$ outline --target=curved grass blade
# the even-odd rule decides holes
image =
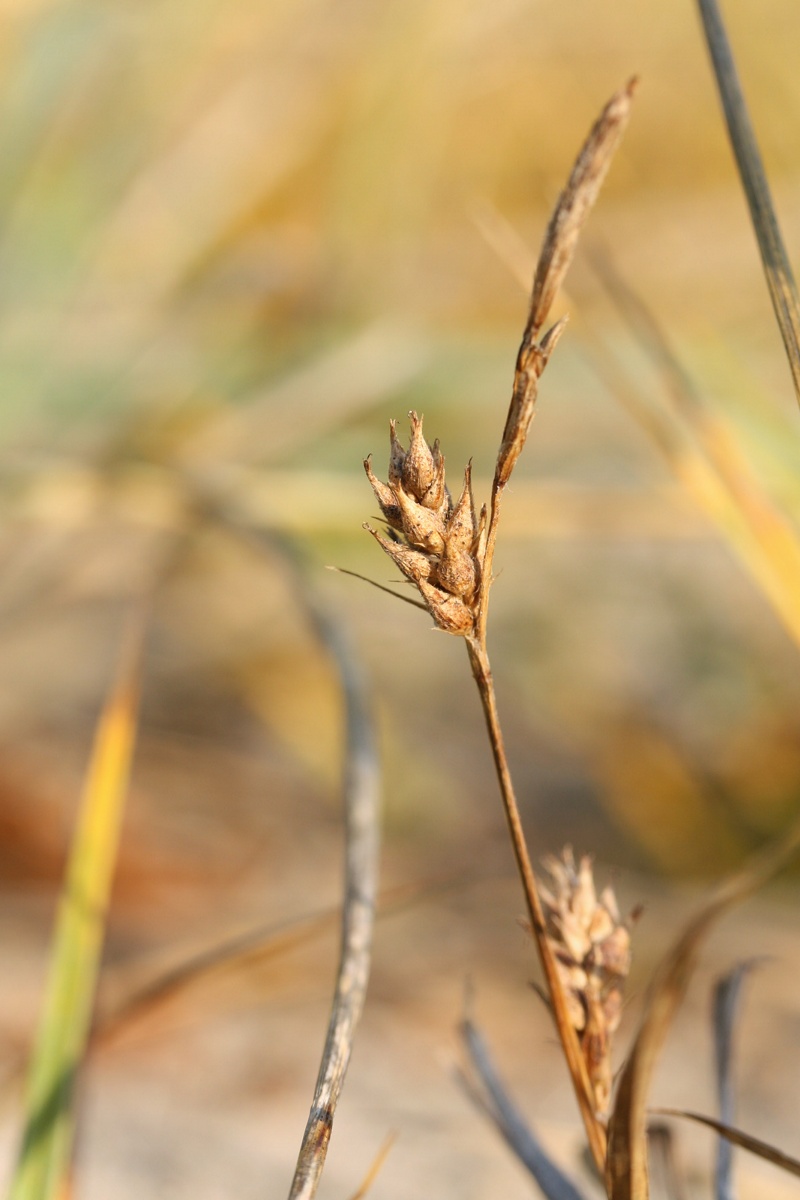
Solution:
[[[319,608],[311,609],[311,599],[306,595],[306,606],[321,638],[335,662],[345,700],[347,736],[344,788],[345,828],[345,893],[342,917],[341,952],[328,1030],[310,1111],[289,1195],[291,1200],[311,1200],[316,1191],[324,1165],[335,1111],[349,1063],[355,1033],[364,1003],[371,962],[371,945],[377,899],[379,842],[380,771],[376,740],[365,682],[344,632]]]
[[[610,1200],[647,1200],[648,1194],[646,1099],[653,1071],[674,1016],[686,992],[702,941],[716,920],[763,885],[794,856],[800,846],[800,825],[798,821],[783,838],[767,847],[735,875],[721,884],[697,914],[692,918],[675,944],[662,961],[650,990],[638,1033],[621,1075],[609,1128],[609,1144],[607,1166],[607,1189]]]
[[[458,1076],[470,1097],[494,1124],[510,1148],[534,1179],[546,1200],[584,1200],[581,1192],[550,1158],[509,1095],[495,1067],[484,1039],[474,1022],[467,1017],[461,1023],[460,1032],[473,1066],[485,1090],[486,1099],[464,1074]]]
[[[659,1114],[687,1119],[702,1124],[716,1131],[720,1136],[793,1175],[800,1177],[800,1161],[767,1143],[723,1122],[707,1116],[689,1111],[664,1108],[651,1110]]]
[[[143,605],[132,615],[114,684],[100,716],[58,910],[44,1010],[29,1072],[21,1149],[8,1195],[10,1200],[49,1200],[67,1191],[75,1124],[74,1105],[76,1081],[86,1052],[112,881],[138,720],[141,660],[145,621]]]
[[[194,490],[207,514],[259,551],[279,549],[291,569],[297,601],[334,664],[345,705],[346,745],[343,787],[345,851],[345,892],[342,914],[340,956],[326,1038],[310,1110],[289,1192],[289,1200],[312,1200],[322,1176],[335,1113],[349,1063],[355,1034],[364,1004],[371,963],[371,946],[377,903],[379,868],[381,778],[376,736],[366,682],[343,627],[321,606],[308,582],[302,557],[295,544],[268,534],[239,517],[221,497],[202,494],[195,483]]]
[[[723,20],[716,0],[698,0],[698,6],[732,145],[758,243],[770,294],[788,358],[797,397],[800,403],[800,305],[795,281],[780,231],[760,153],[748,112]]]
[[[756,584],[760,587],[793,640],[800,645],[800,541],[796,528],[759,483],[729,424],[704,402],[653,313],[623,278],[607,256],[594,255],[592,263],[607,292],[639,344],[658,370],[673,408],[669,418],[643,404],[596,337],[591,348],[597,368],[609,386],[653,438],[681,483],[720,529]]]
[[[396,1132],[392,1132],[387,1135],[362,1182],[349,1200],[364,1200],[371,1189],[387,1158],[397,1138]]]

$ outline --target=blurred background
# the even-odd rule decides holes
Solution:
[[[799,500],[800,422],[693,4],[530,0],[239,0],[139,0],[139,4],[2,0],[0,107],[0,643],[0,906],[5,984],[0,996],[3,1089],[2,1158],[8,1171],[17,1142],[20,1081],[41,998],[54,906],[94,725],[112,676],[130,600],[168,563],[154,603],[139,742],[108,939],[104,1002],[111,1004],[190,955],[258,927],[263,940],[128,1023],[94,1055],[83,1099],[77,1194],[93,1198],[280,1195],[288,1185],[313,1086],[333,979],[341,869],[340,798],[342,715],[335,675],[306,618],[291,554],[302,555],[306,587],[345,625],[370,676],[385,766],[384,890],[370,998],[334,1132],[323,1195],[351,1195],[388,1131],[400,1135],[373,1195],[526,1196],[530,1183],[451,1079],[465,977],[474,981],[478,1017],[526,1110],[561,1162],[581,1178],[579,1125],[542,1007],[527,984],[535,974],[480,715],[462,647],[419,613],[326,564],[392,583],[391,569],[361,525],[377,508],[360,466],[368,452],[384,477],[389,418],[420,410],[456,481],[469,457],[485,500],[506,410],[532,266],[549,212],[587,130],[614,89],[640,75],[633,117],[558,305],[571,322],[543,381],[533,431],[506,502],[489,639],[509,753],[535,858],[569,844],[595,856],[601,882],[614,877],[623,910],[643,900],[626,1037],[651,969],[701,890],[792,818],[800,795],[800,545],[792,516]],[[739,1124],[797,1154],[798,1040],[796,889],[790,879],[728,920],[716,935],[666,1053],[656,1101],[712,1109],[708,990],[717,972],[756,952],[770,957],[750,983],[741,1025]],[[792,258],[800,248],[800,13],[794,0],[730,0],[724,8]],[[682,1129],[682,1159],[696,1195],[708,1195],[711,1137]],[[789,1184],[770,1167],[741,1162],[753,1195],[789,1196]],[[257,545],[217,505],[268,537]]]

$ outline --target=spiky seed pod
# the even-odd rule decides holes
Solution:
[[[368,524],[364,523],[363,527],[369,532],[393,560],[406,577],[419,586],[430,578],[433,567],[432,560],[425,554],[400,543],[393,542],[385,538]]]
[[[474,613],[460,598],[424,580],[420,580],[418,584],[421,595],[439,628],[446,632],[462,636],[471,633],[474,627]]]
[[[404,450],[398,438],[395,421],[390,422],[389,484],[375,478],[369,457],[364,463],[365,471],[387,522],[404,536],[404,542],[391,542],[365,525],[404,574],[418,586],[423,600],[439,628],[454,634],[469,636],[474,632],[478,609],[481,575],[481,556],[486,550],[481,538],[486,524],[486,509],[482,509],[480,524],[476,517],[471,485],[471,464],[466,467],[463,491],[455,508],[445,480],[445,461],[437,441],[430,447],[422,434],[422,418],[411,412],[412,433],[408,451]]]
[[[394,420],[390,420],[390,452],[388,478],[390,485],[397,485],[401,482],[403,465],[406,457],[406,452],[397,436],[396,427],[398,423]]]
[[[401,481],[403,488],[419,502],[424,504],[427,495],[433,484],[437,472],[433,452],[424,437],[422,429],[423,421],[413,409],[409,414],[412,427],[411,441],[402,466]]]
[[[371,455],[364,460],[364,468],[383,515],[390,526],[401,532],[403,527],[401,511],[397,503],[397,498],[392,488],[378,479],[374,474],[371,467]]]
[[[402,530],[411,546],[422,549],[437,556],[442,554],[444,547],[444,523],[441,517],[430,509],[425,507],[408,494],[401,483],[395,491],[402,521]]]
[[[544,862],[552,880],[550,888],[540,887],[548,934],[565,988],[571,1021],[577,1032],[593,1089],[597,1112],[603,1115],[609,1108],[611,1086],[611,1039],[619,1024],[622,1006],[622,990],[630,968],[630,931],[627,923],[622,921],[613,891],[608,887],[597,897],[590,858],[583,857],[577,867],[570,847],[566,847],[561,858],[551,857]]]

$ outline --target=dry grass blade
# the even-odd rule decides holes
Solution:
[[[705,905],[688,924],[676,943],[663,960],[651,987],[638,1033],[621,1075],[610,1124],[607,1169],[607,1190],[611,1200],[646,1200],[648,1193],[646,1111],[647,1093],[654,1068],[673,1018],[688,986],[701,942],[715,921],[729,909],[756,891],[792,858],[800,846],[800,825],[799,821],[784,838],[768,847],[748,863],[743,870],[719,886]]]
[[[397,1137],[396,1133],[390,1133],[385,1139],[373,1161],[365,1177],[360,1185],[350,1198],[350,1200],[363,1200],[370,1190],[387,1159]]]
[[[252,962],[262,963],[288,953],[336,928],[340,920],[340,909],[336,907],[276,925],[262,926],[225,939],[182,958],[166,969],[154,966],[140,972],[148,981],[123,989],[122,999],[108,1005],[100,1013],[93,1027],[91,1049],[102,1049],[138,1021],[146,1019],[161,1007],[211,977],[224,971],[234,971]],[[388,890],[379,897],[380,915],[387,916],[400,911],[432,894],[465,884],[465,877],[459,874],[423,885],[406,884]]]
[[[340,957],[327,1034],[311,1106],[289,1194],[290,1200],[310,1200],[315,1195],[323,1170],[335,1112],[350,1059],[355,1033],[363,1007],[370,970],[372,937],[377,901],[379,854],[380,767],[367,687],[355,655],[343,629],[316,600],[295,547],[244,523],[218,498],[199,494],[199,503],[223,525],[257,548],[279,548],[292,569],[298,603],[303,608],[320,641],[335,664],[345,703],[346,745],[343,787],[345,848],[345,891],[342,914]]]
[[[186,478],[186,486],[199,511],[261,552],[279,550],[291,569],[297,601],[334,664],[344,698],[346,738],[343,790],[345,847],[345,885],[338,970],[327,1033],[309,1115],[289,1193],[290,1200],[310,1200],[315,1195],[323,1170],[336,1109],[349,1062],[356,1030],[364,1004],[370,968],[372,936],[377,903],[380,831],[380,766],[367,686],[345,631],[318,602],[307,579],[304,563],[297,547],[252,525],[237,512],[231,497],[196,479]]]
[[[91,1048],[96,1049],[104,1046],[130,1027],[202,980],[222,970],[228,970],[254,960],[261,962],[290,952],[306,942],[316,938],[336,925],[339,910],[332,909],[277,926],[258,928],[215,944],[181,960],[169,969],[153,973],[154,977],[127,993],[122,1000],[100,1013],[93,1030]]]
[[[511,1099],[494,1065],[483,1037],[471,1019],[465,1018],[460,1027],[460,1032],[473,1067],[484,1088],[488,1099],[475,1089],[465,1077],[459,1076],[470,1096],[489,1117],[511,1149],[533,1177],[547,1200],[584,1200],[581,1192],[550,1158]]]
[[[653,1110],[659,1114],[687,1119],[704,1125],[716,1131],[720,1136],[793,1175],[800,1177],[800,1160],[794,1158],[765,1142],[711,1117],[685,1110],[664,1108]]]
[[[733,1035],[743,980],[755,964],[753,960],[737,965],[733,970],[718,982],[714,992],[713,1015],[717,1093],[721,1120],[726,1125],[732,1125],[735,1111],[732,1072],[732,1057]],[[734,1200],[732,1177],[732,1146],[728,1140],[721,1137],[718,1148],[715,1175],[715,1188],[716,1200]]]
[[[766,176],[722,17],[716,0],[698,0],[698,5],[724,111],[731,142],[755,231],[773,305],[787,354],[797,397],[800,403],[800,305],[795,281],[780,231]]]
[[[592,349],[599,371],[610,387],[651,435],[686,488],[720,528],[796,643],[800,646],[800,541],[794,526],[764,491],[737,443],[731,428],[705,404],[671,347],[658,321],[606,258],[594,257],[593,263],[607,291],[636,338],[660,372],[678,420],[671,421],[641,403],[596,339]]]
[[[49,1200],[68,1188],[74,1132],[74,1101],[77,1079],[86,1053],[110,893],[137,726],[142,648],[145,628],[145,605],[138,606],[129,624],[116,679],[99,720],[58,911],[44,1011],[29,1074],[22,1145],[8,1200]]]
[[[229,462],[278,461],[311,437],[320,442],[329,430],[404,388],[422,373],[430,352],[422,339],[394,323],[383,319],[369,325],[280,380],[245,398],[239,405],[211,418],[182,450],[185,461]]]

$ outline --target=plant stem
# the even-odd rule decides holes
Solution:
[[[592,1154],[599,1171],[603,1173],[605,1166],[606,1144],[605,1130],[596,1116],[591,1085],[585,1061],[578,1042],[578,1037],[567,1012],[563,986],[548,937],[535,874],[526,842],[507,758],[498,714],[491,668],[486,646],[473,637],[465,639],[472,671],[482,703],[509,832],[526,902],[534,939],[545,980],[553,1015],[572,1079]]]

